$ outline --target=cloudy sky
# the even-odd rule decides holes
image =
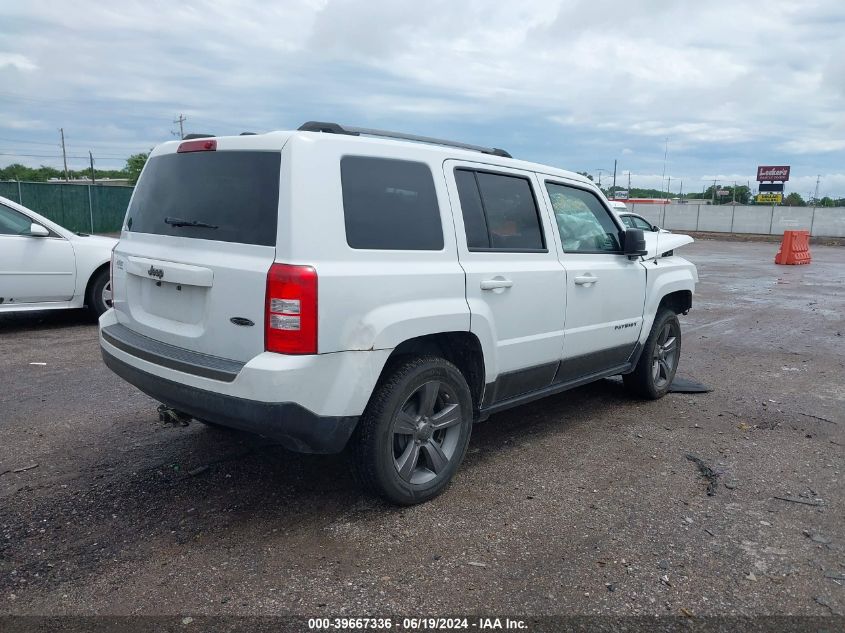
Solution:
[[[633,185],[661,187],[666,140],[671,191],[701,190],[709,180],[753,182],[757,164],[793,166],[789,188],[807,196],[821,174],[820,195],[845,195],[845,6],[843,0],[678,2],[674,0],[522,0],[518,1],[282,0],[272,3],[170,1],[122,2],[41,2],[5,2],[0,29],[0,164],[61,165],[57,128],[64,127],[71,168],[85,167],[89,148],[101,168],[121,167],[126,156],[172,138],[177,115],[186,115],[185,132],[233,133],[294,128],[309,118],[391,129],[503,147],[518,157],[602,175],[604,185],[616,158],[620,182],[631,172]]]

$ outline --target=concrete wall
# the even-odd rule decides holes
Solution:
[[[650,204],[628,204],[629,209],[661,227],[676,231],[697,231],[747,233],[780,235],[786,230],[810,230],[812,236],[829,237],[845,237],[845,208],[827,208],[768,206],[751,206],[679,204],[660,205]]]

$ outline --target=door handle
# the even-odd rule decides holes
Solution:
[[[574,283],[577,285],[590,285],[598,282],[598,278],[590,274],[582,276],[578,276],[574,278]]]
[[[513,281],[502,277],[494,277],[496,278],[481,281],[480,286],[482,290],[496,290],[509,288],[513,286]]]

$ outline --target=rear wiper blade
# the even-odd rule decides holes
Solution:
[[[194,220],[187,220],[179,218],[165,217],[164,222],[175,227],[195,227],[215,229],[219,228],[218,226],[207,223]]]

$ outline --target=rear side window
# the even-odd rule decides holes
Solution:
[[[407,250],[442,250],[444,243],[441,218],[432,173],[427,165],[419,162],[356,156],[346,156],[341,159],[341,175],[346,236],[348,246],[357,249]]]
[[[529,180],[523,177],[457,168],[455,174],[463,216],[468,248],[472,250],[533,251],[546,250],[535,198]]]
[[[128,231],[269,246],[276,244],[281,152],[233,151],[204,151],[161,155],[150,159],[136,188],[128,212],[126,225]]]

